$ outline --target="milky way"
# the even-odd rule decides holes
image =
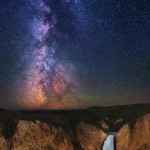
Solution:
[[[50,6],[46,5],[42,0],[38,0],[34,1],[30,0],[29,5],[34,11],[28,27],[31,38],[29,45],[26,50],[26,54],[29,55],[27,62],[28,66],[25,71],[25,78],[22,82],[21,94],[22,100],[21,98],[20,104],[24,107],[30,108],[53,107],[57,108],[62,107],[62,108],[70,104],[65,104],[64,101],[68,99],[68,95],[76,91],[77,83],[77,79],[75,82],[74,73],[74,66],[66,62],[61,61],[54,58],[55,51],[57,51],[56,44],[57,42],[54,37],[55,36],[59,35],[56,27],[57,21],[54,14],[51,11]],[[46,40],[51,40],[51,46],[47,45]],[[48,15],[52,17],[49,20],[45,17]],[[71,104],[71,98],[69,101]]]
[[[1,0],[0,3],[0,89],[0,107],[12,109],[48,109],[79,108],[101,105],[101,106],[129,104],[134,103],[150,103],[150,97],[150,33],[150,1],[146,0],[141,1],[137,0],[128,1],[120,0]]]

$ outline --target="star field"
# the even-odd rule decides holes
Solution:
[[[150,96],[149,92],[150,88],[150,9],[150,1],[146,0],[141,1],[137,0],[76,0],[55,0],[51,1],[47,0],[2,0],[0,3],[0,89],[0,106],[8,108],[54,108],[58,109],[67,108],[78,108],[87,107],[95,105],[118,105],[134,103],[150,103]]]

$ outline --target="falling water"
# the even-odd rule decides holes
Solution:
[[[105,141],[104,140],[104,144],[102,150],[114,150],[114,135],[108,135]]]

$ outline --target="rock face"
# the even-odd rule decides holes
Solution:
[[[2,136],[0,136],[0,150],[9,150],[8,144],[4,137]]]
[[[127,150],[130,144],[132,139],[131,138],[131,134],[130,130],[129,125],[124,125],[116,135],[117,146],[117,150]]]
[[[124,125],[116,135],[117,145],[117,150],[149,150],[150,148],[150,113],[149,115],[145,115],[145,116],[137,120],[135,125],[133,129],[131,129],[130,130],[129,125]]]
[[[0,150],[8,150],[8,144],[3,135],[2,134],[2,125],[0,123]],[[1,110],[0,109],[0,111],[1,111]]]
[[[62,128],[56,128],[52,126],[47,125],[47,124],[36,121],[36,123],[34,123],[30,121],[22,121],[22,120],[18,122],[18,123],[16,131],[12,139],[8,142],[3,138],[5,137],[0,137],[0,150],[72,150],[74,149],[72,144],[70,138]],[[9,142],[9,147],[8,149],[8,145]]]
[[[66,133],[62,128],[56,128],[52,126],[47,125],[47,124],[36,121],[36,123],[31,122],[27,121],[19,121],[16,132],[12,140],[12,150],[51,150],[61,150],[59,149],[66,150],[73,150],[73,145],[72,147],[71,141],[69,137]]]
[[[80,122],[76,127],[77,138],[81,146],[84,150],[100,150],[103,142],[104,140],[107,136],[104,132],[100,130],[93,126],[83,122]]]
[[[39,121],[34,122],[30,121],[23,120],[19,120],[17,126],[17,127],[13,136],[10,140],[6,140],[2,134],[2,126],[0,126],[0,150],[80,150],[76,147],[75,143],[79,144],[81,148],[79,149],[87,150],[100,150],[102,147],[104,141],[107,136],[104,132],[95,126],[84,122],[82,121],[75,125],[75,129],[73,133],[66,133],[62,128],[55,127]],[[130,128],[128,124],[124,125],[116,134],[116,149],[119,150],[150,150],[150,113],[149,115],[145,115],[144,117],[137,119],[133,129]],[[71,138],[71,134],[75,135],[75,138]]]
[[[101,125],[102,129],[107,130],[109,129],[109,126],[103,121],[101,121]]]

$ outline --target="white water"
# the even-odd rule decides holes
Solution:
[[[105,141],[104,142],[102,150],[114,150],[114,135],[108,135]]]

